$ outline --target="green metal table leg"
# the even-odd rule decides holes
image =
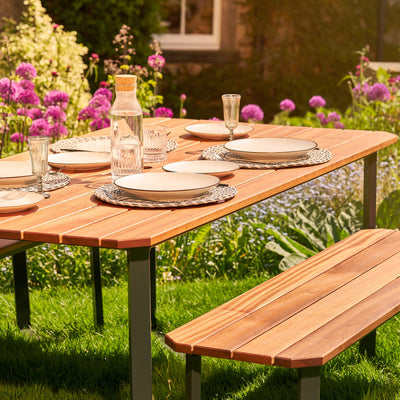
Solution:
[[[364,158],[364,200],[363,225],[364,229],[371,229],[376,227],[376,190],[377,168],[377,152],[369,155]]]
[[[103,328],[104,324],[103,303],[102,296],[101,269],[100,256],[100,249],[95,247],[91,247],[90,250],[91,274],[93,306],[94,319],[95,325],[99,328]]]
[[[359,341],[359,349],[360,353],[365,354],[370,357],[371,357],[375,356],[376,352],[376,330],[373,330]]]
[[[186,354],[186,400],[201,400],[201,356],[197,355]]]
[[[153,246],[150,250],[150,262],[151,284],[151,321],[152,329],[155,329],[157,324],[156,317],[156,256],[155,249]]]
[[[321,367],[317,366],[318,367],[307,367],[298,369],[299,376],[298,387],[298,400],[320,400],[320,371]]]
[[[16,311],[17,325],[20,329],[24,329],[30,327],[30,310],[29,293],[27,272],[26,251],[21,252],[13,255],[12,260],[14,281],[15,297]]]
[[[128,249],[128,283],[129,329],[130,367],[131,399],[138,400],[152,400],[152,370],[151,347],[151,284],[150,261],[150,247]]]

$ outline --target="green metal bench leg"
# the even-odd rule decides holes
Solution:
[[[91,247],[90,250],[91,272],[92,287],[93,307],[95,325],[99,328],[104,326],[103,304],[102,295],[101,273],[100,254],[100,249],[95,247]]]
[[[375,356],[376,352],[376,330],[373,330],[359,341],[359,350],[361,354],[365,354],[370,357],[371,357]]]
[[[318,367],[307,367],[298,369],[298,400],[320,400],[320,371],[321,367],[317,366]]]
[[[201,356],[197,355],[186,354],[186,400],[201,400]]]
[[[150,268],[151,290],[151,323],[152,329],[156,329],[157,322],[156,319],[156,256],[155,249],[153,246],[150,250]]]
[[[16,311],[17,325],[20,329],[24,329],[30,327],[30,311],[29,294],[28,283],[27,270],[26,253],[27,252],[23,251],[12,256],[12,260],[14,281],[15,297]]]

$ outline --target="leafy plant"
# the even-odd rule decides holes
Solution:
[[[331,214],[324,211],[316,205],[300,203],[298,209],[294,212],[289,214],[287,220],[286,232],[282,233],[274,229],[268,228],[267,233],[274,239],[265,245],[268,250],[282,257],[279,263],[279,270],[286,270],[322,250],[343,239],[361,228],[362,224],[361,208],[361,204],[350,204],[341,210],[340,214],[336,218]]]

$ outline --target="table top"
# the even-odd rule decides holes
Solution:
[[[333,158],[327,163],[303,167],[276,169],[241,169],[221,181],[235,187],[239,190],[235,197],[222,203],[180,208],[142,209],[106,204],[94,196],[94,189],[110,182],[110,169],[76,172],[64,171],[71,179],[70,184],[63,188],[51,192],[50,198],[43,201],[35,208],[18,213],[0,214],[0,238],[52,243],[123,249],[127,248],[151,246],[159,243],[260,201],[371,154],[397,141],[397,136],[386,132],[378,132],[255,124],[249,137],[287,137],[305,139],[315,141],[320,148],[330,150]],[[145,168],[145,172],[161,171],[163,164],[179,161],[199,159],[203,149],[225,142],[204,140],[188,134],[183,127],[191,124],[205,121],[182,119],[158,119],[145,119],[145,124],[165,124],[171,131],[169,137],[177,141],[178,147],[172,152],[168,153],[167,159],[164,163],[149,164],[150,168]],[[8,158],[16,160],[30,159],[27,152]],[[110,131],[106,129],[93,133],[97,135],[106,135]]]

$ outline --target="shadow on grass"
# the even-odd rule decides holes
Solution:
[[[66,353],[52,349],[48,351],[44,350],[40,343],[31,338],[17,338],[10,336],[0,337],[0,374],[2,382],[10,384],[23,385],[32,383],[49,387],[55,393],[62,389],[74,392],[98,393],[105,399],[120,399],[121,390],[129,384],[129,361],[126,354],[115,352],[104,355],[99,354],[95,355],[71,352]]]

